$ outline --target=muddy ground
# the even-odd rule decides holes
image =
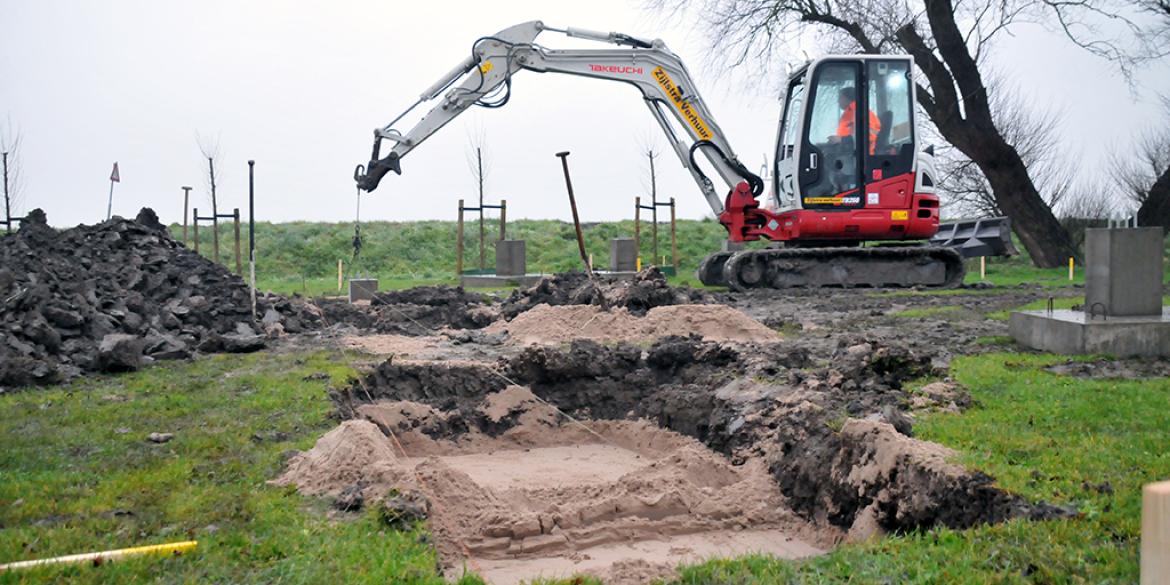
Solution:
[[[340,510],[355,504],[402,508],[403,492],[419,517],[429,516],[448,575],[470,566],[497,584],[584,571],[617,583],[638,583],[671,574],[676,563],[759,550],[791,559],[820,553],[838,544],[943,525],[959,529],[1018,517],[1044,519],[1075,514],[1072,510],[1026,500],[997,488],[992,477],[951,463],[952,451],[914,438],[914,416],[925,410],[961,411],[971,403],[966,391],[946,378],[952,356],[996,349],[995,339],[1007,335],[1007,323],[984,316],[1052,296],[1048,289],[1022,288],[965,290],[936,296],[894,291],[833,290],[711,295],[677,290],[658,307],[602,309],[594,298],[548,306],[539,302],[508,318],[489,300],[486,311],[499,311],[493,323],[478,329],[433,328],[426,334],[387,335],[348,329],[332,339],[371,368],[352,384],[331,391],[342,426],[310,451],[296,457],[280,481],[333,500]],[[346,451],[381,453],[384,460],[334,464],[327,460]],[[533,518],[530,528],[500,528],[501,518]],[[764,503],[767,513],[733,506],[743,499]],[[620,538],[598,540],[597,534],[612,534],[621,518]],[[381,447],[353,449],[352,442],[377,442]],[[726,477],[732,484],[704,483],[709,477]],[[1090,372],[1113,372],[1101,364]]]
[[[277,481],[332,500],[340,515],[374,507],[390,527],[427,518],[448,575],[472,568],[496,584],[585,571],[624,584],[670,575],[678,563],[758,551],[792,559],[821,553],[840,543],[943,525],[959,529],[1019,517],[1043,519],[1076,513],[1004,492],[988,476],[953,464],[949,449],[914,438],[914,416],[923,410],[961,411],[971,403],[966,391],[946,378],[953,356],[992,349],[1007,332],[1007,323],[986,314],[1081,291],[1032,288],[966,289],[933,296],[906,291],[826,290],[714,294],[671,287],[651,268],[631,281],[591,280],[580,274],[559,275],[507,296],[483,295],[452,287],[427,287],[380,294],[368,304],[264,295],[254,321],[244,281],[182,247],[144,210],[139,217],[57,232],[36,221],[0,241],[5,261],[0,273],[0,384],[23,386],[56,382],[90,372],[138,369],[152,359],[178,359],[211,352],[338,347],[363,371],[355,381],[330,390],[340,425],[291,462]],[[1165,367],[1138,362],[1064,363],[1052,371],[1075,376],[1165,375]]]

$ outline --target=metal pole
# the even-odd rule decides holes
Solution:
[[[580,256],[586,267],[586,271],[592,276],[592,270],[585,247],[574,194],[569,173],[567,161],[568,151],[556,153],[557,157],[561,158],[571,210],[573,219]]]
[[[672,264],[677,275],[679,267],[676,227],[676,212],[675,197],[670,197],[670,228],[671,236],[672,258]]]
[[[6,232],[11,234],[12,223],[8,179],[8,166],[7,162],[8,156],[8,152],[3,152],[3,182],[5,205],[5,218]]]
[[[198,209],[194,207],[192,216],[192,220],[194,243],[194,250],[197,255],[199,252],[200,242],[198,229],[199,221]]]
[[[249,257],[254,258],[255,241],[254,234],[254,168],[255,160],[248,160],[249,170]]]
[[[241,250],[240,233],[240,213],[238,208],[233,208],[234,240],[234,249],[235,255],[236,273],[242,276]]]
[[[460,199],[458,203],[457,235],[456,244],[456,276],[460,278],[463,273],[464,235],[463,237],[464,225],[464,200]]]
[[[257,318],[256,288],[255,265],[254,217],[254,160],[249,160],[249,226],[248,230],[249,238],[249,277],[252,315],[254,322]]]
[[[506,239],[506,208],[507,210],[506,200],[502,199],[500,207],[500,235],[499,239],[502,241]]]
[[[186,246],[188,242],[188,221],[189,199],[189,194],[192,187],[184,186],[182,188],[184,192],[184,199],[183,234],[183,242]]]
[[[7,233],[11,233],[11,214],[8,181],[8,166],[7,162],[8,156],[8,152],[3,152],[3,182],[5,206],[5,213],[6,229]]]
[[[108,199],[107,214],[107,221],[111,219],[112,215],[112,197],[114,186],[114,182],[111,178],[110,187]]]

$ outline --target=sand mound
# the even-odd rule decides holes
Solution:
[[[303,493],[334,496],[359,489],[366,503],[385,498],[391,490],[421,492],[430,502],[429,523],[444,565],[454,574],[469,566],[492,583],[515,583],[537,577],[564,577],[577,573],[604,575],[624,584],[672,574],[671,566],[712,556],[761,551],[791,558],[817,554],[841,534],[816,531],[789,511],[783,497],[762,461],[735,466],[695,440],[642,421],[587,421],[587,426],[566,420],[522,387],[512,386],[486,396],[474,413],[489,425],[513,424],[498,435],[454,424],[467,412],[443,411],[416,403],[384,401],[362,406],[358,414],[370,420],[350,420],[323,436],[313,448],[293,458],[287,471],[275,483],[296,485]],[[385,433],[393,433],[405,453]]]
[[[350,420],[343,423],[320,438],[313,448],[292,458],[285,473],[275,482],[280,485],[296,485],[301,492],[312,495],[335,495],[344,489],[367,478],[373,469],[386,470],[397,462],[390,443],[374,423],[363,420]]]
[[[590,305],[574,305],[552,306],[541,304],[519,315],[509,322],[497,322],[484,329],[488,333],[507,333],[511,341],[526,344],[554,344],[577,339],[589,339],[608,342],[645,340],[674,335],[686,336],[693,333],[712,341],[764,341],[778,339],[777,333],[734,308],[723,305],[676,305],[651,308],[644,317],[637,317],[622,307],[608,311]]]

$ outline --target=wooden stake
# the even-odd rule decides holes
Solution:
[[[189,198],[189,194],[192,187],[184,186],[182,188],[184,192],[184,203],[183,207],[184,211],[183,220],[183,242],[186,246],[188,243],[188,220]]]
[[[198,209],[194,207],[192,217],[193,230],[194,242],[194,250],[197,255],[199,252],[199,245],[200,243],[198,227],[199,223]]]
[[[1170,481],[1144,485],[1143,489],[1140,556],[1140,585],[1170,585]]]
[[[980,279],[985,281],[986,277],[986,257],[982,256],[980,258]]]
[[[500,205],[500,234],[499,239],[502,241],[506,239],[506,215],[507,205],[506,200],[502,199]]]
[[[237,274],[242,276],[241,250],[240,233],[240,213],[238,208],[234,208],[233,212],[234,226],[234,245],[236,272]]]
[[[339,258],[337,262],[337,289],[340,293],[343,289],[343,260]]]
[[[458,204],[457,235],[456,242],[456,267],[455,271],[457,277],[461,276],[463,272],[464,236],[463,238],[464,226],[464,199],[459,199]]]
[[[676,210],[675,197],[670,197],[670,224],[672,255],[672,265],[677,276],[679,265],[676,226]]]
[[[640,250],[640,215],[641,209],[640,200],[640,196],[635,196],[635,203],[634,226],[634,236],[637,262],[640,267],[640,261],[641,257]]]

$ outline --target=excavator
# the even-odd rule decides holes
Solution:
[[[635,87],[675,153],[728,233],[728,245],[702,260],[697,272],[701,282],[740,291],[761,288],[818,287],[955,287],[964,278],[963,256],[951,247],[928,244],[939,230],[940,209],[932,147],[920,148],[910,56],[873,55],[826,56],[807,63],[790,74],[777,134],[771,195],[765,196],[765,182],[740,162],[681,59],[660,40],[574,28],[557,29],[532,20],[475,40],[467,57],[422,93],[414,104],[384,127],[376,129],[370,163],[356,167],[354,177],[359,189],[371,193],[389,171],[400,175],[402,158],[470,107],[500,108],[508,103],[514,74],[521,71],[550,72],[625,83]],[[616,46],[606,48],[554,50],[535,43],[543,31]],[[432,101],[434,105],[405,133],[393,127],[413,110]],[[723,197],[695,159],[700,154],[729,189]],[[763,239],[774,243],[765,248],[744,248],[742,244]],[[391,145],[384,157],[381,152],[385,142]]]

